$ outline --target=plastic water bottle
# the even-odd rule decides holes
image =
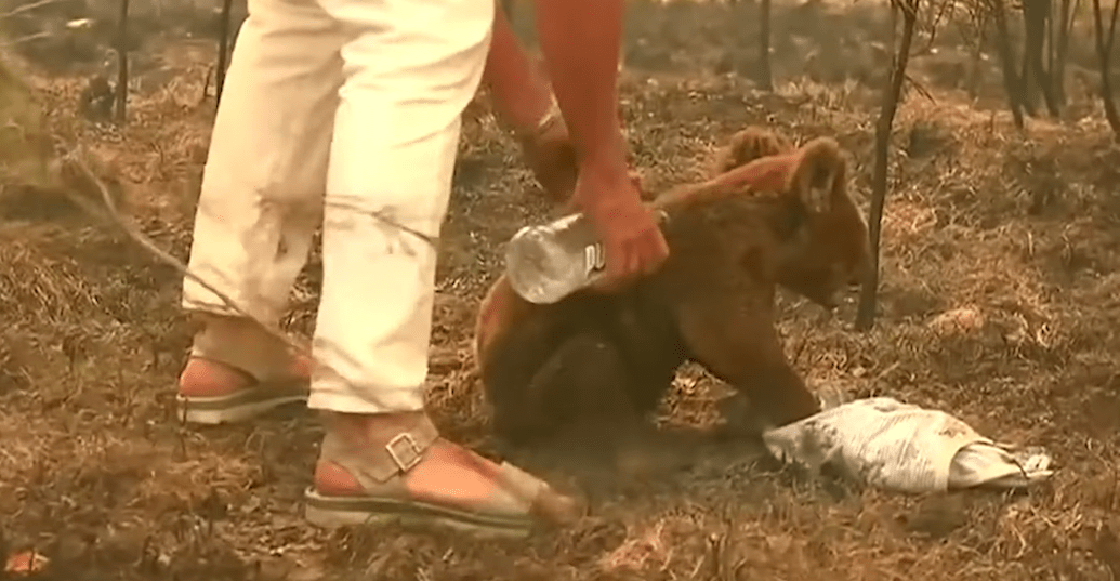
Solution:
[[[506,275],[514,291],[529,302],[539,304],[555,303],[572,293],[592,285],[602,274],[607,264],[604,247],[597,237],[591,222],[582,213],[573,213],[548,224],[522,227],[507,243],[505,254]],[[654,215],[660,224],[665,224],[670,216],[663,210],[657,210]]]
[[[572,293],[593,283],[605,268],[605,254],[603,246],[596,238],[595,233],[589,220],[578,212],[563,217],[549,224],[522,227],[508,242],[505,251],[505,263],[506,275],[514,291],[529,302],[539,304],[555,303]]]

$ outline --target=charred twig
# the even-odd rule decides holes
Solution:
[[[929,24],[929,35],[922,47],[914,51],[912,56],[928,54],[933,48],[937,40],[937,35],[941,27],[941,23],[950,18],[951,18],[956,7],[956,3],[951,1],[942,1],[937,7]]]
[[[37,9],[41,7],[61,1],[62,0],[38,0],[38,1],[25,4],[5,13],[0,13],[0,19],[6,18]]]
[[[9,47],[34,40],[51,36],[49,32],[44,31],[21,37],[2,43],[0,43],[0,47]]]
[[[121,214],[107,186],[94,173],[82,159],[78,152],[72,152],[61,160],[61,172],[70,198],[86,212],[96,216],[105,216],[130,238],[161,261],[177,270],[180,274],[198,284],[213,294],[228,308],[239,316],[254,322],[271,335],[282,341],[296,352],[311,358],[312,354],[306,346],[295,341],[273,324],[255,318],[237,304],[226,294],[204,279],[189,270],[184,263],[152,242],[134,223]],[[364,210],[356,204],[342,202],[329,204],[333,207],[366,213],[385,225],[393,227],[434,245],[436,241],[433,237],[398,223],[376,211]],[[316,363],[327,368],[326,364]]]
[[[932,103],[936,103],[935,97],[927,90],[923,84],[906,73],[905,78],[906,86],[913,89],[920,95]]]
[[[893,5],[903,13],[903,32],[899,46],[895,47],[892,71],[888,83],[884,86],[879,117],[876,125],[871,197],[868,223],[872,258],[872,264],[861,287],[855,322],[856,329],[865,331],[870,329],[873,323],[876,308],[879,279],[881,227],[887,184],[889,143],[906,75],[920,0],[893,0]]]
[[[250,315],[239,306],[227,295],[202,278],[189,271],[185,264],[165,250],[157,246],[141,232],[137,226],[120,213],[107,186],[94,173],[76,152],[72,152],[61,161],[61,171],[64,182],[70,187],[66,190],[73,201],[90,214],[106,217],[118,227],[130,238],[161,261],[177,270],[183,275],[212,293],[222,301],[224,305],[241,316],[254,321],[271,334],[299,352],[307,354],[305,347],[292,340],[284,333],[270,324],[259,320]]]
[[[206,101],[214,73],[214,67],[212,66],[207,69],[206,75],[198,102],[199,106]]]

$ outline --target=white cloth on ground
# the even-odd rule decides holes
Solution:
[[[976,433],[972,427],[943,411],[925,409],[886,397],[873,397],[836,405],[806,419],[766,431],[763,436],[767,448],[772,455],[818,475],[823,466],[831,466],[846,478],[870,487],[909,492],[926,492],[985,486],[1012,488],[1024,487],[1052,476],[1052,457],[1039,447],[1012,450]]]

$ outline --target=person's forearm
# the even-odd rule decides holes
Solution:
[[[556,99],[562,111],[574,144],[582,160],[594,159],[612,163],[625,163],[625,150],[618,113],[618,60],[624,4],[623,0],[537,0],[537,17],[538,37]]]
[[[529,133],[537,130],[540,123],[552,107],[552,95],[545,78],[532,62],[515,35],[503,10],[498,9],[495,16],[490,48],[482,81],[490,90],[495,109],[501,119],[510,125],[519,133]]]

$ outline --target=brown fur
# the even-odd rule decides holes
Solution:
[[[748,127],[732,135],[727,145],[718,151],[712,163],[710,175],[714,177],[723,174],[758,158],[788,153],[794,150],[792,143],[783,136],[760,128]]]
[[[617,433],[657,406],[680,364],[691,359],[748,395],[767,423],[781,425],[818,412],[818,402],[786,359],[775,326],[775,291],[779,284],[829,308],[836,305],[839,292],[860,280],[870,261],[865,223],[846,189],[846,165],[836,141],[821,137],[796,150],[758,158],[708,181],[670,191],[651,204],[670,216],[663,229],[673,253],[659,272],[614,295],[582,291],[552,305],[532,305],[516,295],[503,275],[493,286],[481,306],[475,334],[475,352],[497,434],[516,443],[551,435],[566,425],[593,423]]]

